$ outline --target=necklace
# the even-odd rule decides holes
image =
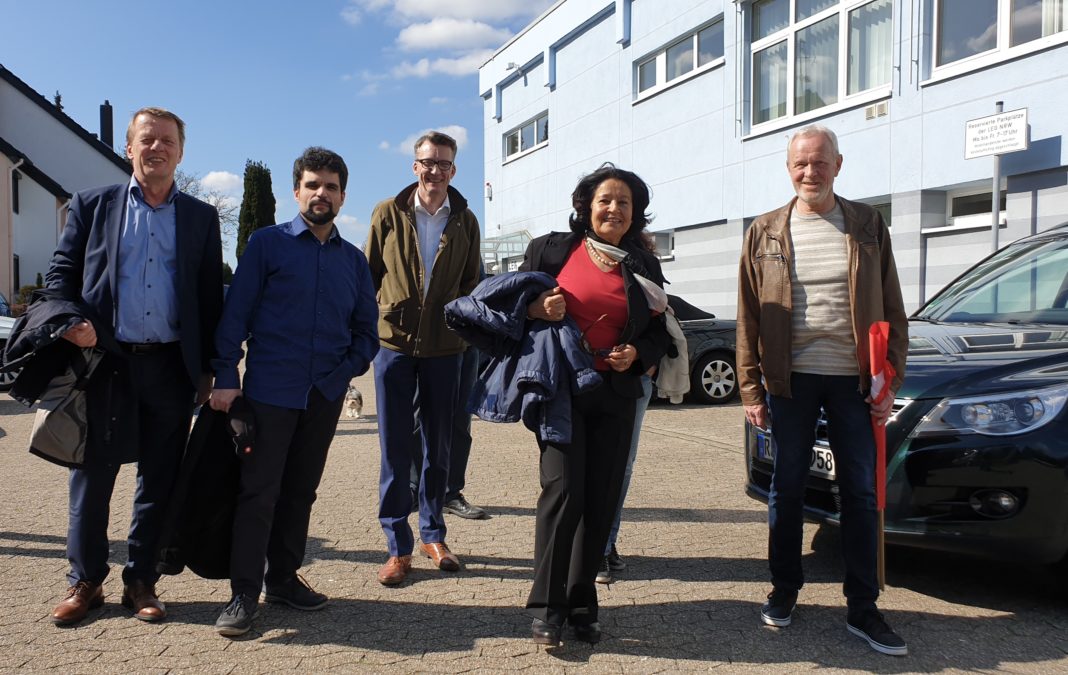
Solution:
[[[603,265],[611,268],[619,265],[619,261],[613,260],[602,256],[593,245],[589,239],[585,237],[584,241],[589,254],[597,261]]]

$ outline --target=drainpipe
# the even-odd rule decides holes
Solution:
[[[13,245],[13,203],[4,215],[7,222],[6,247],[9,252],[5,262],[6,268],[6,273],[3,283],[7,285],[9,301],[13,294],[18,289],[12,289],[13,281],[13,258],[14,254]],[[17,160],[9,169],[7,177],[7,185],[11,187],[14,183],[14,173],[25,161],[25,157]]]

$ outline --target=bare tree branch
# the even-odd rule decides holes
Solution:
[[[240,203],[236,198],[225,194],[216,189],[210,189],[204,186],[200,176],[177,169],[175,173],[175,182],[179,190],[205,202],[216,208],[218,212],[223,236],[223,247],[228,249],[229,241],[236,236]]]

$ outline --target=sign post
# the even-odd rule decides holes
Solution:
[[[992,199],[992,250],[997,251],[1000,220],[1000,155],[1021,150],[1026,150],[1029,146],[1027,107],[1003,113],[1003,101],[997,101],[994,115],[967,121],[966,129],[965,159],[994,155]]]

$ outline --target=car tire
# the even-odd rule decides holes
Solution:
[[[0,392],[6,392],[10,390],[19,372],[18,370],[11,372],[0,372]]]
[[[723,352],[710,352],[700,356],[693,365],[691,369],[691,396],[697,402],[705,404],[723,404],[731,401],[738,395],[738,386],[736,368],[733,356]]]

